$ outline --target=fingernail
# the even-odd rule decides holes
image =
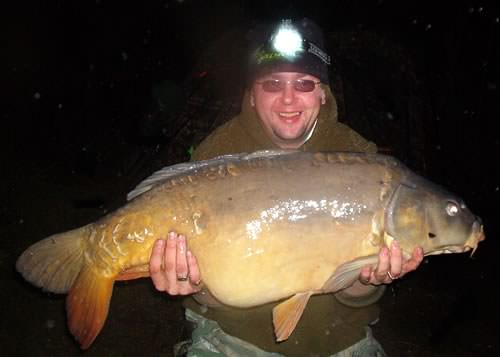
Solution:
[[[155,246],[157,246],[159,248],[163,246],[164,242],[164,240],[162,239],[158,239],[157,241],[156,239]]]
[[[399,248],[399,244],[398,241],[394,240],[392,242],[391,248],[394,250]]]
[[[383,256],[387,256],[389,255],[389,251],[387,247],[383,247],[380,254]]]
[[[170,240],[176,239],[175,238],[175,233],[173,232],[169,232],[168,237]]]

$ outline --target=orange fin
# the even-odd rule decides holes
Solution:
[[[299,293],[276,306],[273,310],[273,322],[277,342],[288,339],[295,328],[305,308],[310,297],[314,293],[310,292],[306,292],[304,293]]]
[[[88,267],[82,270],[70,291],[66,301],[66,306],[68,317],[68,325],[69,329],[80,345],[82,349],[87,349],[92,343],[101,330],[107,317],[113,287],[114,279],[98,275]]]
[[[141,278],[149,277],[150,275],[149,269],[149,265],[145,264],[143,265],[133,267],[121,272],[116,278],[117,281],[130,280]]]

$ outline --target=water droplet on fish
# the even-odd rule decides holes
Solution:
[[[36,92],[34,95],[34,99],[38,100],[39,98],[40,100],[41,94],[38,92]]]
[[[391,120],[395,119],[394,118],[394,115],[390,112],[389,112],[386,114],[388,119]]]
[[[58,109],[62,109],[63,104],[62,106],[62,104],[58,104]]]
[[[425,30],[430,30],[432,28],[432,24],[427,24],[425,28]]]
[[[482,12],[483,11],[483,7],[479,7],[478,10],[478,12]]]

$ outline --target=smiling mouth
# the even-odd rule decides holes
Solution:
[[[286,118],[292,118],[300,115],[302,113],[298,111],[296,112],[280,112],[277,114],[281,117]]]

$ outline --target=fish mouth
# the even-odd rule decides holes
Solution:
[[[460,246],[462,245],[455,245],[453,246],[448,246],[437,249],[427,252],[426,252],[425,256],[434,255],[446,254],[461,253],[467,252],[473,249],[473,253],[476,249],[467,245]]]
[[[470,248],[467,250],[472,250],[471,254],[471,258],[475,252],[479,243],[485,239],[484,227],[481,222],[480,220],[476,220],[473,224],[472,231],[472,233],[470,237],[463,246]]]
[[[427,252],[425,255],[436,255],[441,254],[462,253],[466,252],[471,251],[470,257],[472,257],[476,250],[478,246],[479,242],[485,240],[485,237],[483,225],[478,221],[474,221],[472,228],[472,232],[470,236],[466,242],[462,245],[453,245],[442,247],[438,249]]]

